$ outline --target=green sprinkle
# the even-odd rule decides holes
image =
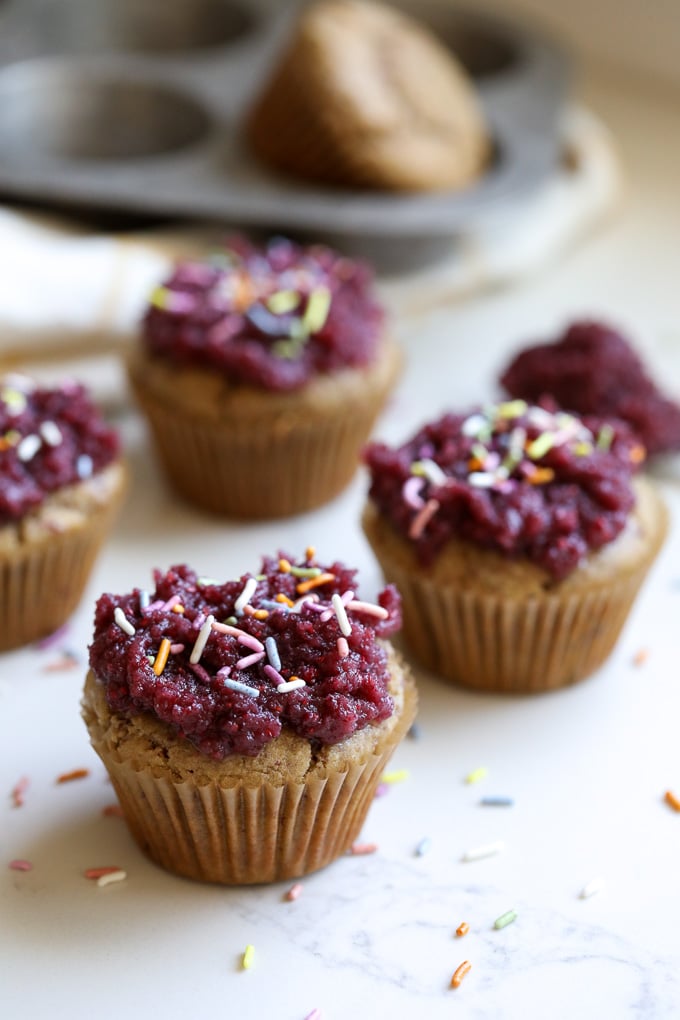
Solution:
[[[205,586],[218,584],[219,582],[215,579],[208,577],[200,576],[202,577],[197,578],[197,582],[198,586]]]
[[[327,320],[331,304],[331,295],[330,290],[326,287],[321,286],[316,288],[310,293],[302,321],[305,329],[309,335],[317,332],[322,329]]]
[[[289,572],[291,575],[298,577],[311,579],[320,576],[323,571],[318,567],[310,567],[306,568],[295,566],[291,566]]]
[[[15,429],[10,429],[4,434],[3,439],[6,444],[12,446],[17,445],[21,438],[21,433]]]
[[[578,456],[587,456],[592,453],[593,449],[592,444],[586,441],[581,441],[573,445],[573,452]]]
[[[483,463],[488,455],[488,451],[485,446],[479,443],[475,442],[471,448],[471,452],[472,456],[478,460]]]
[[[600,430],[596,442],[597,449],[603,451],[607,451],[610,449],[614,436],[614,430],[611,425],[605,423]]]
[[[516,910],[509,910],[497,918],[494,922],[494,929],[501,929],[514,922],[518,916]]]
[[[251,969],[254,959],[255,950],[253,944],[247,945],[242,957],[242,966],[244,970]]]
[[[401,769],[384,773],[381,777],[381,783],[389,784],[390,785],[402,782],[409,778],[409,770],[405,769]]]
[[[150,304],[155,307],[162,310],[167,310],[169,306],[169,301],[170,293],[168,289],[162,286],[157,286],[152,292],[149,299]]]
[[[23,412],[27,405],[27,400],[25,394],[16,389],[10,388],[5,388],[0,393],[0,397],[9,409],[16,414]]]
[[[224,622],[224,623],[228,625],[235,626],[238,622],[237,617],[232,615],[232,616],[227,617]]]
[[[297,308],[300,302],[300,296],[296,291],[290,290],[283,290],[275,292],[268,297],[266,301],[266,306],[273,314],[282,315],[291,312]]]
[[[529,457],[533,460],[541,459],[554,445],[554,438],[552,434],[548,432],[544,432],[529,444],[526,451]]]
[[[513,400],[499,404],[496,408],[496,417],[503,419],[510,419],[520,417],[526,413],[528,406],[524,400]]]
[[[486,777],[488,773],[488,769],[485,767],[479,767],[466,775],[465,780],[466,783],[471,784],[475,783]]]

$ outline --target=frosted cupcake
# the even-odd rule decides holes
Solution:
[[[573,683],[593,673],[610,654],[642,582],[662,544],[667,530],[667,510],[651,484],[633,475],[644,458],[644,449],[625,425],[557,412],[516,400],[464,415],[450,414],[426,426],[396,450],[374,443],[365,456],[373,479],[363,521],[365,532],[388,580],[398,585],[403,600],[405,637],[423,664],[455,683],[486,691],[542,691]]]
[[[40,387],[24,376],[10,375],[0,378],[0,620],[0,652],[17,647],[47,635],[64,623],[78,605],[96,556],[114,520],[124,492],[125,479],[116,432],[107,427],[82,386],[69,382],[53,387]]]
[[[170,279],[153,293],[139,342],[129,361],[129,374],[137,400],[147,418],[164,471],[172,486],[191,503],[218,514],[249,519],[286,516],[314,508],[333,498],[348,484],[357,468],[359,453],[397,378],[401,359],[383,330],[383,312],[374,295],[370,269],[322,247],[303,248],[279,238],[260,250],[238,240],[218,261],[181,264]]]
[[[261,571],[223,584],[200,578],[185,565],[155,575],[155,591],[102,596],[98,603],[82,712],[94,747],[108,769],[131,832],[143,850],[162,867],[187,877],[226,884],[261,883],[300,876],[323,867],[350,849],[361,828],[384,767],[415,716],[416,693],[409,671],[385,638],[400,626],[398,593],[388,586],[374,605],[357,599],[355,573],[341,564],[319,565],[310,549],[300,563],[283,557],[263,559]]]

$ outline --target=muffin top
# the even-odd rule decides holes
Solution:
[[[372,291],[373,275],[368,265],[348,259],[323,246],[303,247],[279,237],[260,249],[237,237],[224,252],[208,261],[181,263],[166,282],[154,291],[143,321],[142,342],[147,351],[181,365],[219,370],[231,381],[273,391],[298,390],[319,374],[328,374],[344,368],[365,366],[375,361],[383,322],[383,311]]]
[[[130,715],[149,712],[205,755],[218,760],[232,754],[255,755],[285,729],[319,746],[336,744],[372,723],[381,722],[392,714],[386,647],[379,639],[396,631],[401,623],[400,599],[391,585],[380,593],[377,605],[357,599],[355,572],[337,561],[329,566],[318,565],[311,547],[299,563],[284,555],[263,558],[260,572],[222,583],[199,576],[186,565],[174,566],[165,573],[156,572],[154,592],[137,589],[124,596],[104,594],[97,603],[90,666],[98,682],[104,685],[108,705],[114,712]]]
[[[602,323],[584,321],[572,324],[556,342],[533,345],[519,352],[501,375],[501,384],[510,396],[535,401],[548,394],[562,407],[580,414],[594,414],[617,417],[626,421],[639,437],[649,455],[680,449],[680,406],[662,393],[647,373],[640,359],[626,339],[617,331]]]
[[[645,455],[643,447],[624,423],[589,417],[581,419],[556,409],[515,400],[459,415],[449,414],[423,427],[403,445],[395,449],[374,442],[364,453],[371,475],[370,499],[400,533],[413,543],[421,564],[430,565],[452,536],[515,557],[523,557],[544,569],[556,580],[562,580],[591,552],[614,540],[623,529],[636,501],[631,479]]]
[[[106,467],[118,457],[119,443],[116,432],[107,426],[82,385],[69,381],[52,388],[38,386],[25,376],[7,375],[0,379],[0,526],[17,521],[42,504],[49,495],[65,487],[88,479]]]

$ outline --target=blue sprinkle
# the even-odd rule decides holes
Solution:
[[[502,807],[510,807],[514,805],[514,801],[511,797],[495,796],[481,798],[479,803],[483,806]]]
[[[429,853],[432,847],[432,841],[429,837],[425,837],[418,843],[415,849],[415,855],[419,857],[425,856],[428,852]]]

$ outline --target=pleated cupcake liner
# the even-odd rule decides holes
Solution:
[[[236,419],[204,420],[182,416],[137,385],[136,396],[149,424],[164,472],[174,489],[189,502],[213,513],[244,519],[262,519],[289,516],[321,506],[339,494],[350,482],[358,467],[360,449],[370,433],[385,396],[382,392],[376,400],[347,410],[335,410],[326,420],[304,419],[304,411],[283,428],[264,419],[259,427]]]
[[[107,536],[118,508],[118,500],[114,499],[111,504],[90,514],[80,527],[52,534],[39,541],[26,543],[0,559],[0,651],[17,648],[46,636],[64,624],[79,604],[97,555]]]

